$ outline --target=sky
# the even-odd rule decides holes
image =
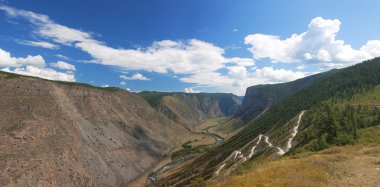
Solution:
[[[309,1],[301,0],[163,0],[127,0],[123,1],[109,0],[84,0],[46,1],[0,0],[0,70],[10,72],[54,80],[88,83],[97,86],[118,87],[135,92],[143,91],[190,92],[223,92],[244,95],[247,87],[260,84],[271,84],[295,80],[306,76],[336,68],[346,67],[380,55],[380,25],[378,24],[380,1],[328,0]]]

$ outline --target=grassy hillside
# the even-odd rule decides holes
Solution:
[[[351,141],[346,143],[345,146],[337,147],[331,145],[342,145],[342,139],[335,139],[336,142],[328,142],[323,151],[311,152],[307,150],[315,150],[309,145],[318,141],[318,137],[324,137],[320,134],[315,137],[302,137],[306,134],[310,133],[310,129],[316,129],[323,130],[323,128],[310,125],[313,121],[310,119],[315,111],[322,109],[318,105],[309,112],[309,117],[304,119],[303,132],[301,132],[297,141],[302,141],[302,139],[308,139],[310,144],[304,144],[302,142],[298,145],[297,149],[287,156],[278,160],[274,160],[266,158],[260,160],[260,162],[252,162],[242,166],[235,171],[234,175],[214,182],[207,183],[207,186],[345,186],[349,185],[360,186],[373,186],[377,185],[378,174],[380,171],[380,107],[378,107],[380,102],[380,84],[371,89],[371,90],[354,94],[352,97],[341,99],[332,98],[327,102],[341,115],[339,120],[345,120],[344,110],[354,109],[353,113],[356,119],[347,119],[343,126],[338,126],[343,123],[336,124],[326,121],[322,122],[332,128],[337,125],[342,132],[349,127],[348,121],[359,121],[356,125],[356,132],[352,133]],[[324,108],[315,116],[319,119],[323,119],[325,114],[327,114],[329,109]],[[334,129],[330,129],[324,133],[334,132]],[[202,180],[192,182],[201,182]],[[334,115],[329,117],[334,118]]]
[[[211,187],[234,186],[316,186],[377,186],[378,178],[380,171],[380,123],[379,125],[358,130],[358,140],[356,145],[352,145],[340,147],[333,147],[317,152],[307,152],[289,155],[278,160],[273,160],[267,159],[260,162],[252,162],[245,166],[243,170],[233,175],[218,181],[207,183],[201,180],[193,181],[193,185],[201,183]]]
[[[275,104],[288,95],[292,94],[309,85],[315,81],[322,78],[334,73],[334,72],[338,70],[332,70],[330,71],[310,76],[290,82],[277,84],[261,85],[254,86],[247,88],[246,94],[244,98],[240,112],[235,116],[240,118],[243,122],[247,122],[253,119],[260,114],[266,109],[267,109]]]
[[[285,97],[261,116],[249,122],[245,128],[237,134],[225,142],[220,146],[213,149],[176,172],[162,180],[162,184],[181,184],[179,185],[189,184],[191,180],[198,179],[210,179],[220,163],[221,163],[235,150],[241,148],[253,140],[259,135],[282,126],[296,116],[303,110],[310,110],[314,108],[319,108],[322,101],[327,101],[333,99],[351,99],[355,96],[353,95],[372,91],[376,85],[380,84],[380,59],[376,58],[347,68],[336,70],[315,81],[296,92]],[[329,136],[332,141],[328,145],[333,145],[337,137],[343,140],[347,137],[342,132],[352,131],[350,127],[347,131],[339,129],[342,125],[341,120],[333,124],[338,124]],[[179,177],[183,180],[178,181]],[[349,116],[345,119],[350,119]],[[326,133],[324,130],[322,133]]]

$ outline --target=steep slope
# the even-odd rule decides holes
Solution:
[[[231,164],[223,166],[224,162],[230,157],[236,157],[240,160],[255,160],[261,157],[266,158],[271,155],[280,156],[282,153],[279,148],[284,149],[286,145],[294,131],[285,129],[295,128],[293,121],[303,114],[302,111],[308,110],[321,104],[321,102],[330,100],[335,98],[350,99],[356,93],[372,91],[375,86],[380,84],[380,59],[377,58],[372,60],[364,62],[348,68],[340,69],[328,74],[306,86],[298,91],[285,97],[280,101],[268,109],[269,110],[257,118],[250,121],[242,131],[226,141],[221,145],[215,148],[174,172],[159,180],[159,185],[170,185],[181,186],[190,184],[191,180],[202,179],[208,180],[215,177],[215,172],[219,170],[221,167],[225,170],[233,170],[236,164]],[[262,142],[261,136],[266,144],[264,148],[256,151],[256,147],[253,157],[247,159],[246,154],[240,157],[239,151],[255,146],[258,142]],[[301,122],[300,127],[303,131],[309,125]],[[332,140],[341,133],[331,133]],[[299,141],[292,141],[292,147],[297,146]],[[337,121],[333,123],[341,125],[345,123]],[[318,130],[316,134],[326,132]],[[264,139],[263,134],[269,137]],[[308,115],[306,111],[304,118]]]
[[[142,92],[138,94],[144,98],[158,111],[162,113],[169,118],[178,123],[183,125],[189,129],[193,129],[195,125],[199,124],[206,119],[224,116],[233,116],[239,110],[241,103],[238,97],[232,94],[214,93],[174,93],[152,92]]]
[[[274,84],[260,85],[254,86],[247,88],[246,93],[242,102],[240,109],[236,115],[230,120],[222,126],[218,127],[218,131],[227,134],[232,135],[236,133],[240,129],[250,121],[258,117],[268,110],[269,108],[277,103],[287,96],[292,94],[309,85],[316,80],[321,79],[333,73],[338,70],[332,70],[330,71],[310,76],[286,83]]]
[[[359,129],[357,133],[357,140],[354,145],[348,145],[339,147],[335,146],[316,152],[300,152],[288,155],[278,160],[267,159],[260,162],[251,162],[238,169],[239,176],[230,175],[222,180],[207,184],[207,186],[302,186],[377,186],[380,170],[380,121],[378,121],[375,126]],[[367,98],[366,101],[361,100],[360,104],[364,105],[368,102]],[[379,96],[380,89],[374,92]],[[205,181],[198,181],[198,183],[205,183]],[[379,97],[376,102],[380,103]],[[357,103],[358,99],[353,102]],[[380,108],[377,110],[380,112]]]
[[[124,185],[146,171],[166,155],[181,135],[188,133],[185,129],[154,110],[145,100],[126,91],[114,88],[94,88],[88,85],[70,83],[56,82],[4,73],[0,73],[0,148],[0,186],[12,185],[23,186],[116,186]]]
[[[288,95],[292,94],[305,87],[309,85],[316,80],[320,79],[336,71],[337,70],[331,70],[331,71],[310,76],[290,82],[277,84],[267,85],[260,85],[254,86],[247,88],[246,92],[240,111],[236,117],[240,117],[243,122],[247,122],[253,119]]]

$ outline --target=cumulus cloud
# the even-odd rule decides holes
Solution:
[[[96,40],[89,32],[82,31],[58,24],[53,21],[47,16],[28,11],[20,10],[2,6],[0,9],[5,11],[9,17],[26,19],[33,24],[35,29],[33,33],[42,38],[51,40],[56,43],[73,47],[81,50],[92,56],[93,60],[87,61],[89,63],[96,63],[121,67],[122,69],[139,71],[140,70],[162,73],[170,72],[182,75],[180,81],[188,83],[193,83],[197,85],[215,87],[219,91],[228,92],[232,92],[236,94],[243,95],[245,91],[246,87],[257,84],[281,82],[299,77],[302,73],[286,70],[269,68],[252,70],[255,64],[254,60],[250,58],[230,57],[225,57],[225,49],[219,47],[207,42],[195,39],[181,41],[165,40],[153,42],[150,46],[137,49],[130,49],[114,48],[101,41]],[[127,80],[151,80],[140,74],[135,74],[129,77],[123,74],[120,78]],[[256,59],[267,57],[269,54],[257,54]],[[246,43],[255,42],[255,39],[250,39],[247,36]],[[266,40],[270,41],[277,38],[268,36]],[[280,78],[276,78],[278,72],[284,74]],[[223,74],[219,70],[225,70],[228,72]],[[309,55],[313,58],[314,52]],[[251,51],[257,50],[252,47]],[[285,59],[287,54],[283,54]]]
[[[45,65],[45,61],[43,57],[39,55],[33,56],[29,55],[26,57],[12,57],[10,53],[0,48],[0,67],[20,67],[25,65],[29,65],[39,67],[44,67]]]
[[[185,41],[178,41],[166,40],[153,42],[151,46],[139,49],[118,49],[107,46],[104,42],[95,40],[90,33],[67,27],[56,23],[47,16],[28,11],[20,10],[9,7],[3,6],[0,9],[5,11],[9,17],[17,17],[25,19],[29,21],[36,26],[34,33],[41,37],[50,39],[58,43],[78,48],[88,53],[100,64],[119,66],[131,70],[142,70],[153,71],[161,73],[165,73],[170,70],[175,73],[184,74],[199,72],[214,71],[218,69],[223,68],[225,63],[238,63],[242,62],[249,63],[247,59],[234,58],[230,59],[224,57],[224,49],[203,41],[193,39]]]
[[[4,71],[24,75],[38,77],[51,80],[69,81],[71,82],[75,81],[74,75],[69,72],[64,73],[55,71],[56,70],[44,67],[46,66],[44,58],[40,55],[34,56],[29,55],[25,58],[21,57],[12,57],[10,53],[4,50],[0,49],[0,65],[2,71]]]
[[[238,66],[233,67],[229,67],[229,71],[225,75],[218,72],[209,72],[201,74],[195,74],[188,77],[184,77],[179,80],[189,83],[195,83],[200,86],[208,86],[215,87],[219,88],[221,92],[231,92],[238,95],[244,95],[246,88],[253,85],[279,83],[288,81],[292,81],[297,79],[305,77],[305,74],[299,71],[294,72],[294,71],[282,69],[275,69],[271,67],[257,68],[252,71],[253,72],[248,72],[244,67]]]
[[[64,70],[68,70],[75,71],[76,69],[77,68],[73,65],[62,61],[57,61],[59,62],[49,64],[53,67]]]
[[[251,45],[248,51],[252,52],[254,59],[270,58],[273,62],[296,63],[306,62],[313,63],[328,67],[342,67],[358,63],[364,60],[376,57],[380,55],[380,41],[374,40],[369,41],[359,49],[355,49],[353,48],[342,40],[337,40],[336,36],[340,29],[341,22],[337,19],[334,20],[319,17],[312,19],[308,26],[308,30],[300,34],[293,34],[290,38],[282,39],[277,36],[261,34],[248,35],[244,40],[245,44]]]
[[[125,75],[121,75],[120,78],[127,80],[139,80],[144,81],[148,81],[152,80],[148,78],[139,73],[135,73],[135,74],[130,77],[129,77]]]
[[[40,47],[50,49],[58,49],[59,47],[59,46],[48,42],[40,41],[35,41],[21,40],[17,40],[17,43],[24,45],[36,47]]]
[[[185,88],[184,91],[186,93],[200,93],[203,91],[195,90],[192,88]]]
[[[75,80],[74,75],[66,73],[58,72],[52,69],[48,68],[43,68],[31,66],[24,66],[26,67],[16,68],[11,68],[7,67],[2,69],[2,71],[24,75],[36,77],[38,77],[50,80],[66,81],[71,82],[75,82]]]

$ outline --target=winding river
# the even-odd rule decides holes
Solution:
[[[177,159],[179,160],[175,160],[163,166],[149,174],[147,178],[149,182],[149,183],[153,183],[153,184],[157,182],[158,178],[159,175],[178,165],[183,163],[183,162],[187,160],[183,159]],[[215,143],[211,146],[214,147],[219,145],[223,142],[224,138],[219,135],[215,133],[211,133],[210,134],[209,129],[220,125],[224,122],[218,121],[218,124],[216,125],[210,126],[206,128],[205,128],[200,132],[195,132],[188,129],[189,132],[195,134],[203,134],[214,138],[215,139]]]

